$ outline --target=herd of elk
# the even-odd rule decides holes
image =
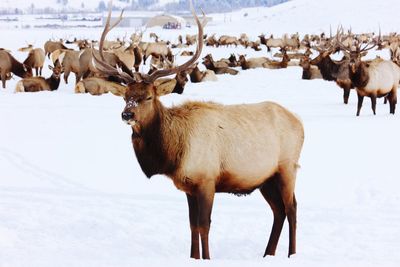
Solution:
[[[120,20],[111,25],[110,22],[112,6],[100,41],[100,57],[94,56],[96,67],[106,75],[119,75],[126,85],[125,99],[126,106],[122,113],[122,118],[132,129],[132,142],[137,159],[143,172],[149,178],[156,174],[164,174],[172,180],[177,188],[186,193],[189,209],[189,217],[191,232],[191,258],[200,259],[200,240],[202,259],[209,259],[209,234],[214,194],[220,192],[227,192],[237,194],[248,194],[258,188],[273,210],[274,222],[265,255],[274,255],[284,221],[287,216],[289,224],[289,256],[296,253],[296,212],[297,206],[294,191],[298,163],[304,139],[304,132],[302,123],[296,116],[278,104],[270,102],[226,106],[210,102],[188,102],[182,105],[169,108],[163,106],[159,97],[172,91],[174,84],[169,82],[157,84],[157,80],[163,77],[190,69],[202,52],[203,42],[197,42],[196,52],[188,61],[179,66],[168,69],[156,70],[150,75],[142,73],[130,73],[122,72],[108,64],[104,59],[102,48],[106,35]],[[203,28],[190,1],[192,12],[198,26],[198,41],[203,37]]]

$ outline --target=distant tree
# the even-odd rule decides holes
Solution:
[[[99,2],[97,10],[100,11],[105,11],[107,8],[105,3],[103,0]]]

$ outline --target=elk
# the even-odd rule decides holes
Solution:
[[[106,80],[105,78],[95,77],[90,77],[82,80],[78,82],[75,86],[75,93],[89,93],[92,95],[99,95],[104,94],[110,92],[115,95],[118,96],[123,96],[125,92],[125,86],[124,86],[119,83],[114,82]]]
[[[247,55],[239,55],[239,61],[240,65],[244,71],[245,70],[255,68],[260,68],[264,67],[264,64],[268,63],[270,60],[268,58],[264,57],[253,58],[247,59],[244,57]]]
[[[186,45],[189,46],[190,46],[196,43],[196,39],[198,37],[195,35],[191,35],[187,34],[185,37],[186,41]]]
[[[190,68],[189,73],[190,79],[192,83],[197,83],[207,81],[217,81],[217,77],[214,72],[215,71],[210,70],[200,71],[198,67],[198,63],[196,63]]]
[[[237,37],[225,35],[222,35],[218,40],[218,42],[219,46],[226,45],[226,46],[235,45],[235,47],[237,47],[239,43]]]
[[[109,75],[119,75],[127,85],[124,98],[126,105],[121,115],[123,121],[131,127],[133,148],[142,171],[149,178],[156,174],[163,174],[170,178],[178,189],[186,193],[189,210],[189,217],[191,233],[191,258],[200,259],[200,239],[203,259],[210,259],[209,246],[209,236],[212,208],[215,193],[224,192],[239,194],[248,194],[258,188],[271,207],[274,215],[274,222],[268,244],[264,255],[275,255],[277,244],[286,216],[289,223],[289,256],[296,253],[296,221],[297,205],[294,190],[298,163],[304,139],[304,130],[300,119],[283,107],[273,102],[263,102],[255,104],[223,105],[211,102],[199,102],[191,101],[169,108],[162,104],[159,97],[169,92],[172,86],[155,87],[155,83],[158,78],[164,77],[190,68],[200,56],[204,42],[198,41],[194,56],[181,65],[170,69],[156,71],[150,75],[138,73],[132,76],[108,65],[100,54],[100,59],[94,55],[97,68]],[[100,49],[106,35],[116,24],[110,25],[111,8],[100,42]],[[190,1],[192,11],[198,27],[198,40],[202,40],[203,28]]]
[[[348,73],[348,68],[349,60],[345,59],[340,61],[333,61],[329,56],[337,49],[336,45],[331,43],[328,47],[324,47],[320,45],[319,47],[313,47],[320,53],[317,57],[311,60],[310,64],[318,66],[321,73],[323,79],[329,81],[335,81],[339,87],[343,89],[343,100],[344,104],[348,104],[349,94],[350,96],[350,90],[354,87]]]
[[[155,56],[163,56],[169,60],[169,61],[173,62],[173,55],[171,50],[167,45],[167,44],[163,42],[160,42],[156,43],[142,43],[142,47],[141,47],[143,55],[143,63],[145,66],[146,60],[150,55]]]
[[[264,63],[263,66],[265,68],[272,69],[276,69],[287,68],[290,61],[290,59],[286,52],[284,50],[282,60],[280,61],[268,60],[268,62]],[[295,65],[297,64],[292,64]]]
[[[2,87],[6,89],[6,80],[9,80],[11,76],[10,73],[12,73],[18,76],[18,77],[25,78],[32,77],[32,68],[29,66],[19,62],[8,52],[5,50],[0,50],[0,74],[2,82]]]
[[[206,38],[205,42],[206,46],[214,46],[218,47],[219,45],[218,41],[215,37],[215,34],[212,34],[212,35],[207,38]]]
[[[63,67],[64,71],[64,80],[67,85],[68,83],[68,78],[71,72],[75,73],[75,83],[78,83],[80,79],[80,72],[81,74],[79,58],[83,51],[67,50],[61,49],[63,50],[57,50],[52,53],[52,57],[53,63],[55,66],[57,59],[59,63]]]
[[[45,60],[45,52],[40,48],[33,48],[32,44],[27,46],[29,47],[24,47],[17,50],[24,52],[29,52],[29,53],[27,57],[23,63],[33,69],[34,67],[36,74],[36,76],[41,75],[42,75],[42,71]]]
[[[101,74],[93,64],[93,58],[92,54],[95,53],[97,56],[99,53],[99,51],[91,48],[87,49],[86,49],[80,54],[79,59],[79,74],[77,78],[78,82],[81,78],[86,78],[90,76],[101,76]],[[130,70],[114,53],[110,52],[103,52],[104,57],[106,62],[110,65],[115,67],[117,66],[123,69],[124,71],[129,72]],[[136,61],[136,56],[135,58],[135,63]]]
[[[374,115],[376,115],[376,99],[380,97],[387,97],[390,108],[390,114],[395,114],[395,110],[397,102],[397,90],[400,80],[400,67],[390,60],[384,60],[380,58],[367,62],[361,60],[361,57],[369,50],[373,48],[377,45],[376,43],[370,44],[367,43],[363,48],[361,44],[357,44],[355,52],[349,49],[339,42],[340,47],[349,54],[350,60],[349,67],[349,76],[356,89],[358,97],[357,110],[356,116],[359,116],[364,97],[367,96],[371,98],[371,107]]]
[[[229,63],[222,61],[215,62],[212,57],[210,53],[203,58],[203,63],[207,69],[214,71],[215,74],[225,74],[227,73],[231,75],[235,75],[239,72],[238,71],[232,68],[229,68],[228,65]]]
[[[49,69],[52,70],[52,74],[49,78],[45,79],[44,77],[34,77],[24,78],[17,83],[16,85],[15,92],[28,92],[49,91],[53,91],[58,89],[60,82],[60,78],[62,71],[62,67],[59,65],[55,65],[57,66],[53,67],[49,65]]]
[[[44,47],[45,55],[49,57],[47,58],[50,58],[50,54],[54,52],[55,50],[62,49],[69,49],[60,41],[52,41],[50,40],[45,42]]]
[[[322,75],[320,71],[317,66],[313,66],[310,61],[311,61],[309,57],[305,55],[304,57],[300,59],[300,64],[299,64],[303,69],[302,75],[302,79],[308,80],[317,79],[322,79]]]

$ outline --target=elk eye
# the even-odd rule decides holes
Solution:
[[[146,101],[148,101],[152,99],[152,96],[150,96],[146,98]]]

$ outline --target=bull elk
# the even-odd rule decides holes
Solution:
[[[16,85],[15,92],[28,92],[49,91],[53,91],[58,89],[60,82],[60,76],[62,72],[62,67],[59,65],[55,65],[57,66],[53,67],[49,65],[49,69],[52,70],[52,74],[49,78],[45,79],[44,77],[33,77],[25,78],[19,81]]]
[[[210,102],[197,102],[191,101],[167,109],[158,98],[172,90],[172,86],[155,87],[156,79],[182,71],[191,67],[199,57],[203,46],[202,38],[203,28],[190,1],[192,12],[198,26],[198,42],[194,56],[182,65],[166,70],[158,70],[149,75],[141,73],[129,74],[108,65],[103,59],[101,47],[107,34],[116,24],[110,25],[111,4],[107,21],[100,42],[100,59],[94,55],[97,68],[109,75],[119,75],[127,85],[125,95],[126,106],[122,113],[122,120],[132,127],[132,142],[137,159],[144,174],[149,178],[156,174],[163,174],[170,178],[178,189],[186,193],[189,210],[189,217],[191,232],[191,258],[200,259],[200,242],[201,239],[202,259],[210,259],[208,240],[214,196],[216,192],[227,192],[237,194],[248,194],[258,188],[274,212],[274,221],[269,241],[264,255],[274,255],[283,224],[287,216],[289,224],[289,256],[296,252],[296,201],[294,191],[298,162],[304,139],[303,125],[296,116],[278,104],[271,102],[263,102],[255,104],[223,105]]]
[[[32,77],[32,68],[29,66],[25,64],[21,63],[13,57],[10,53],[5,50],[0,50],[0,74],[2,82],[2,87],[6,89],[6,80],[9,80],[11,76],[10,73],[12,73],[22,78]]]
[[[390,113],[394,115],[397,102],[397,90],[400,80],[400,67],[390,60],[384,60],[380,58],[367,62],[361,60],[362,55],[377,45],[377,43],[369,44],[368,43],[363,47],[358,43],[355,51],[350,50],[339,42],[339,44],[344,51],[347,52],[350,58],[349,69],[350,78],[356,89],[358,97],[357,111],[356,115],[359,117],[364,97],[367,96],[371,98],[371,107],[375,116],[376,112],[376,99],[380,97],[387,97],[390,107]]]

